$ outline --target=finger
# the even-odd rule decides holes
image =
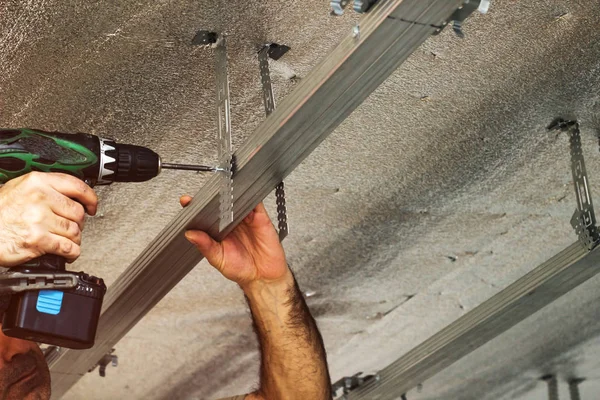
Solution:
[[[50,232],[44,240],[40,242],[40,250],[45,254],[53,254],[61,256],[67,259],[68,262],[73,262],[79,257],[80,253],[80,246],[72,241],[64,237],[51,233]]]
[[[245,222],[252,226],[261,226],[267,223],[271,223],[271,221],[263,202],[260,202],[246,218]]]
[[[192,200],[193,198],[190,196],[188,195],[184,195],[180,197],[180,203],[182,207],[186,207]]]
[[[213,240],[206,232],[194,230],[190,230],[185,233],[187,240],[194,244],[211,265],[215,266],[217,269],[222,264],[223,258],[222,244]]]
[[[85,217],[85,210],[83,205],[65,196],[57,191],[53,191],[48,195],[50,200],[49,205],[52,212],[58,216],[65,218],[78,224],[81,231],[83,228]]]
[[[253,211],[260,214],[267,214],[267,212],[263,202],[260,202],[254,209]]]
[[[97,196],[93,189],[81,180],[69,175],[58,173],[47,173],[44,176],[48,183],[57,191],[69,198],[77,201],[82,204],[89,215],[95,215],[98,201]]]
[[[53,218],[50,218],[47,222],[49,226],[49,231],[54,234],[64,237],[70,240],[78,245],[81,245],[81,230],[78,224],[69,219],[57,216],[53,216]]]
[[[244,219],[243,221],[247,224],[251,224],[253,220],[255,212],[253,209]]]

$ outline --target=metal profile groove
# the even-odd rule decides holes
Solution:
[[[391,400],[406,392],[507,330],[574,288],[600,272],[600,247],[588,252],[580,243],[576,242],[545,262],[466,314],[414,348],[378,373],[379,381],[369,382],[347,395],[347,399]]]
[[[295,168],[404,61],[462,4],[463,0],[381,0],[361,22],[359,36],[349,35],[299,83],[297,87],[261,125],[235,153],[237,169],[234,175],[234,222],[219,232],[219,176],[211,178],[190,204],[172,220],[122,274],[109,289],[103,306],[95,348],[83,351],[63,350],[51,363],[53,399],[60,398],[96,363],[201,260],[201,256],[184,238],[184,231],[188,228],[207,230],[215,239],[221,239],[231,231],[249,211]]]

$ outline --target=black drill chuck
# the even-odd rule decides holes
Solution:
[[[126,144],[120,144],[106,140],[102,140],[101,146],[103,151],[101,157],[101,181],[116,182],[142,182],[147,181],[157,176],[160,172],[160,158],[158,154],[147,148],[139,146]]]

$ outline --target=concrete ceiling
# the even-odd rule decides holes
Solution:
[[[461,41],[448,31],[429,40],[293,173],[287,181],[291,234],[284,245],[302,288],[317,293],[308,300],[325,337],[333,380],[358,371],[377,371],[575,240],[568,221],[575,207],[566,137],[547,133],[544,128],[556,115],[576,115],[583,123],[583,144],[595,195],[600,195],[600,162],[592,121],[600,109],[600,4],[587,0],[495,0],[489,15],[473,17],[465,26],[467,38]],[[198,29],[224,30],[229,36],[234,139],[239,145],[263,118],[255,50],[267,40],[287,44],[293,50],[272,67],[277,98],[283,98],[352,27],[357,16],[329,17],[328,2],[146,0],[122,2],[0,0],[0,126],[88,132],[154,148],[168,161],[213,163],[216,158],[213,58],[211,51],[188,44]],[[240,290],[202,262],[117,345],[120,367],[108,370],[106,379],[89,373],[65,399],[208,399],[250,391],[257,383],[258,355],[249,317]],[[600,279],[593,279],[427,382],[420,393],[411,392],[409,399],[544,399],[545,385],[536,379],[546,373],[557,373],[563,379],[584,375],[583,399],[592,398],[600,389],[600,317],[597,307]],[[152,182],[100,188],[100,215],[87,221],[82,258],[72,268],[98,274],[110,285],[178,210],[177,196],[198,191],[207,177],[183,172],[166,172]]]

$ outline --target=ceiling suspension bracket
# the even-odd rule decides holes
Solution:
[[[291,49],[287,46],[271,43],[266,45],[259,51],[258,56],[264,104],[267,118],[275,109],[275,102],[270,75],[269,62],[269,58],[277,60]],[[279,236],[280,242],[289,234],[289,229],[287,219],[287,212],[284,181],[282,181],[276,187],[276,195],[277,213]]]
[[[359,372],[354,375],[349,377],[344,377],[339,380],[332,385],[332,390],[333,396],[337,399],[347,399],[347,395],[354,390],[359,387],[369,382],[377,382],[380,378],[378,374],[372,375],[368,375],[362,376],[362,372]],[[406,400],[405,394],[402,395],[402,400]],[[341,393],[336,393],[341,390]]]
[[[230,99],[227,56],[226,41],[225,36],[221,34],[218,37],[215,48],[216,56],[217,105],[218,121],[218,152],[219,168],[221,168],[220,199],[220,217],[219,230],[222,231],[233,222],[234,217],[233,208],[234,197],[233,188],[233,175],[235,171],[235,160],[233,156]]]
[[[113,354],[115,350],[114,347],[111,351],[106,354],[99,360],[97,364],[92,367],[88,372],[93,372],[97,366],[98,368],[100,377],[106,377],[106,368],[110,363],[114,367],[118,367],[118,355]]]
[[[353,0],[353,10],[358,13],[362,14],[368,12],[379,0]],[[345,9],[351,0],[330,0],[331,14],[337,16],[343,15]]]
[[[579,237],[579,241],[587,250],[591,250],[596,247],[600,240],[600,236],[597,226],[589,184],[582,148],[579,124],[576,120],[566,120],[559,118],[552,122],[548,128],[550,130],[557,130],[568,133],[569,138],[571,161],[571,167],[577,203],[577,207],[571,219],[571,224]]]
[[[220,173],[219,208],[220,216],[219,231],[222,231],[233,222],[234,215],[233,210],[233,176],[235,172],[235,158],[233,154],[230,103],[230,98],[226,40],[225,35],[207,30],[199,30],[192,40],[192,45],[209,46],[215,49],[216,63],[215,62],[217,116],[218,120],[218,166],[211,170]]]
[[[452,29],[459,38],[464,38],[465,35],[462,29],[462,24],[474,11],[478,11],[482,14],[486,14],[489,10],[491,0],[465,0],[461,6],[443,23],[435,34],[439,34],[448,24],[450,22],[452,22]]]

